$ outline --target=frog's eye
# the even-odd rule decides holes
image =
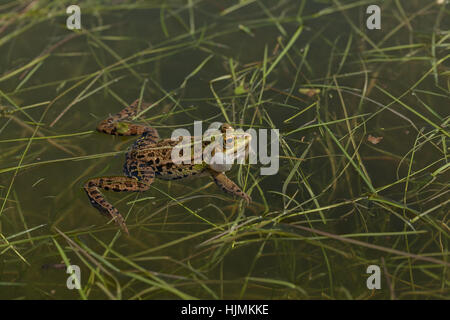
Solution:
[[[222,126],[220,128],[221,132],[225,133],[227,130],[231,130],[233,129],[230,124],[224,123],[226,124],[222,124]]]

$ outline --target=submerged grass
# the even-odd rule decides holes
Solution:
[[[227,2],[213,0],[109,1],[81,1],[82,30],[72,32],[65,27],[67,1],[12,1],[0,4],[0,297],[10,299],[38,298],[43,299],[242,299],[449,299],[448,261],[449,211],[449,42],[448,7],[435,1],[401,0],[381,2],[382,30],[366,29],[366,7],[375,1],[254,0]],[[120,174],[124,154],[133,138],[113,138],[94,132],[95,124],[137,98],[150,102],[136,118],[158,129],[162,137],[170,137],[172,128],[191,128],[194,120],[227,122],[244,129],[279,129],[280,150],[278,174],[271,176],[260,175],[260,165],[236,165],[229,176],[254,198],[250,206],[224,195],[207,177],[189,181],[155,182],[146,194],[104,194],[126,217],[131,236],[124,236],[114,224],[105,220],[90,205],[81,188],[84,181],[95,176]],[[81,267],[81,289],[73,291],[66,288],[66,266],[75,264]],[[368,265],[379,265],[383,275],[381,291],[366,288]]]

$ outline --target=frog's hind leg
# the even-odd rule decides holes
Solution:
[[[236,196],[243,198],[246,202],[248,205],[251,201],[251,197],[241,190],[241,188],[237,185],[222,172],[217,172],[213,170],[210,169],[208,170],[215,183],[224,191],[233,195]]]
[[[140,135],[144,134],[147,138],[156,141],[160,138],[156,129],[151,127],[139,124],[135,124],[127,122],[127,120],[131,120],[131,118],[137,114],[139,102],[139,99],[137,99],[129,106],[125,108],[117,114],[113,115],[99,123],[97,126],[97,130],[106,134],[127,136],[136,135]]]
[[[104,215],[112,217],[127,234],[129,233],[124,219],[117,209],[105,199],[99,189],[109,190],[117,192],[128,191],[135,191],[141,192],[147,190],[154,179],[154,172],[148,172],[145,178],[139,181],[138,179],[123,176],[111,177],[101,177],[92,179],[86,182],[84,186],[84,189],[87,194],[92,205]]]

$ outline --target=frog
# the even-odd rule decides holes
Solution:
[[[138,113],[141,104],[138,98],[131,104],[119,112],[98,123],[96,128],[98,132],[118,136],[140,136],[126,153],[122,176],[112,176],[92,178],[85,182],[83,187],[92,206],[105,216],[113,219],[128,236],[129,230],[122,215],[111,203],[107,201],[101,190],[119,192],[143,192],[149,189],[155,179],[170,180],[175,180],[207,175],[211,177],[217,186],[225,192],[245,200],[246,206],[252,201],[251,197],[225,174],[228,168],[221,166],[215,166],[210,162],[204,160],[194,161],[203,154],[191,156],[192,161],[175,161],[172,155],[173,149],[182,141],[199,141],[193,136],[164,139],[160,139],[158,132],[155,128],[144,124],[133,123],[133,119]],[[219,128],[222,135],[223,147],[226,154],[231,154],[235,151],[244,149],[248,151],[252,135],[235,130],[229,123],[223,123]],[[208,141],[200,140],[203,150],[215,140]]]

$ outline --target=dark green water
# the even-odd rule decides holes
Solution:
[[[445,266],[319,236],[294,227],[300,225],[340,235],[358,234],[353,238],[369,244],[448,261],[448,173],[433,174],[447,163],[449,100],[449,64],[444,59],[448,44],[443,31],[448,30],[448,10],[429,1],[382,2],[382,30],[368,30],[365,26],[367,1],[253,1],[225,15],[220,13],[239,1],[149,1],[133,6],[125,1],[81,1],[82,28],[77,35],[65,27],[67,1],[39,1],[16,19],[14,12],[22,12],[22,6],[5,4],[0,13],[9,26],[0,34],[0,108],[0,186],[0,297],[6,299],[78,299],[78,292],[66,289],[66,270],[44,266],[63,262],[53,239],[57,241],[73,264],[79,265],[91,299],[108,298],[87,264],[100,268],[82,253],[78,254],[56,230],[61,230],[76,242],[108,260],[119,269],[153,279],[139,269],[148,270],[185,293],[200,298],[256,299],[361,298],[448,298],[448,272]],[[161,137],[169,137],[175,128],[193,129],[193,120],[226,121],[211,88],[211,80],[224,77],[212,84],[234,126],[278,129],[283,136],[278,173],[273,176],[259,176],[259,165],[251,166],[248,186],[252,186],[253,205],[241,211],[238,202],[222,192],[206,177],[187,181],[167,182],[157,180],[146,193],[104,193],[127,218],[132,236],[117,235],[117,228],[90,206],[81,185],[91,177],[122,174],[124,153],[108,157],[107,153],[127,150],[134,138],[108,136],[94,131],[97,122],[123,108],[121,101],[131,103],[142,93],[146,102],[162,101],[145,115],[148,124],[158,128]],[[238,225],[251,218],[267,221],[293,208],[298,215],[283,220],[280,226],[269,225],[245,229],[219,243],[197,246],[223,231],[211,231],[156,250],[152,249],[212,228],[188,210],[217,225],[233,221]],[[117,282],[104,275],[112,293],[120,282],[123,298],[157,299],[178,297],[164,289],[148,290],[153,286],[109,269]],[[334,140],[333,136],[345,147],[355,163],[362,162],[374,188],[386,203],[368,200],[374,194]],[[366,267],[373,264],[383,267],[382,290],[368,290]],[[249,93],[236,98],[230,64],[242,79]],[[2,77],[48,53],[48,57],[7,79]],[[136,263],[133,267],[105,250],[99,241]],[[281,60],[277,60],[302,23],[303,31]],[[355,116],[348,123],[352,128],[360,159],[355,156],[345,119]],[[311,98],[298,92],[305,84],[322,91]],[[268,67],[277,63],[261,88],[265,51]],[[41,136],[68,136],[55,139],[36,139],[29,143],[37,124]],[[321,125],[290,134],[295,129],[320,122],[329,124],[332,135]],[[241,186],[243,181],[237,165],[228,175]],[[428,213],[412,229],[405,222],[421,213]],[[296,118],[288,119],[317,101],[317,105]],[[384,138],[377,145],[367,141],[368,135]],[[211,55],[208,61],[181,87],[186,78]],[[94,77],[85,77],[101,70],[105,71],[87,88]],[[402,178],[415,171],[406,187]],[[142,53],[123,64],[117,61]],[[74,105],[75,98],[93,93]],[[402,208],[407,187],[407,211]],[[174,203],[171,197],[183,202],[183,206]],[[297,158],[306,158],[296,168]],[[302,211],[324,209],[303,215]],[[392,101],[399,96],[403,105]],[[130,201],[143,199],[132,206]]]

